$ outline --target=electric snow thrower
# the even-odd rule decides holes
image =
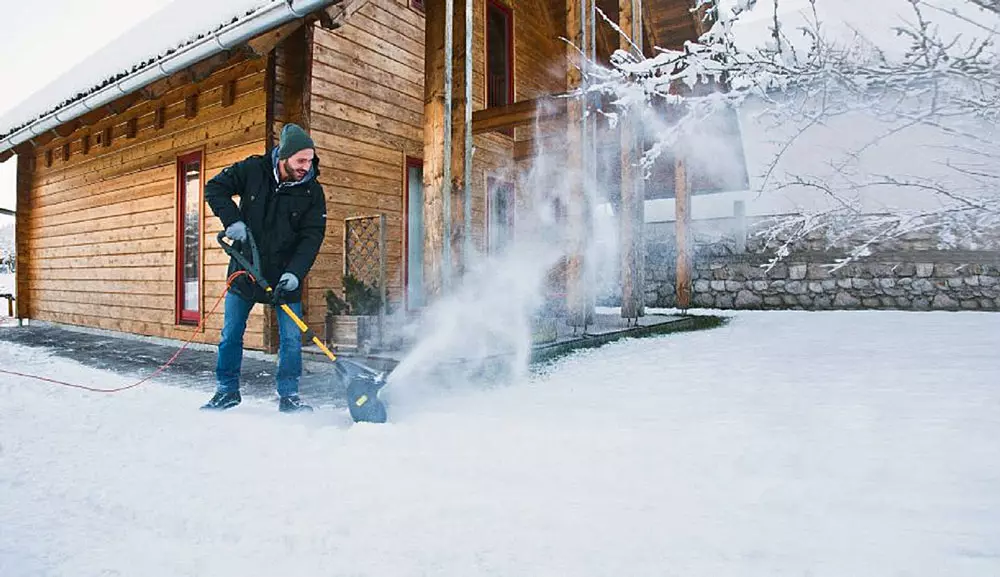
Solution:
[[[347,386],[347,396],[348,406],[351,416],[355,422],[384,423],[387,417],[385,405],[377,396],[386,382],[384,374],[359,363],[338,358],[291,309],[288,305],[279,299],[274,306],[279,308],[293,320],[298,327],[334,364],[335,369],[342,380]],[[252,234],[247,230],[247,242],[251,253],[249,258],[243,253],[241,244],[237,241],[230,243],[226,242],[225,232],[219,232],[217,239],[224,251],[241,265],[254,282],[268,294],[273,296],[273,290],[257,267],[260,260],[258,249]]]

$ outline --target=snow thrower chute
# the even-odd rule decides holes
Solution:
[[[305,336],[313,342],[333,363],[336,371],[347,387],[347,396],[348,406],[351,416],[355,422],[363,422],[384,423],[387,417],[385,405],[377,396],[386,382],[384,374],[362,364],[338,358],[291,309],[285,302],[276,301],[271,304],[280,309],[292,319]],[[247,230],[247,243],[251,253],[249,258],[243,252],[246,248],[238,240],[231,243],[226,242],[225,232],[219,232],[217,240],[227,255],[236,260],[251,277],[253,281],[267,293],[273,295],[273,290],[256,266],[260,261],[259,252],[252,234]]]

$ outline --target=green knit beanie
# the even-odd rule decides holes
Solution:
[[[314,142],[304,130],[299,126],[292,123],[288,123],[283,128],[280,136],[279,145],[279,159],[287,159],[299,151],[306,149],[315,149]]]

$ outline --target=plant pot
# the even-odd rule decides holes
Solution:
[[[359,351],[368,351],[379,345],[379,316],[326,315],[326,345],[340,350]]]

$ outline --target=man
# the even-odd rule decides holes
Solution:
[[[245,275],[238,276],[225,297],[224,324],[219,345],[216,371],[218,391],[202,409],[223,410],[234,407],[241,402],[239,382],[243,348],[243,338],[249,314],[255,303],[267,304],[285,302],[298,316],[302,314],[301,285],[314,262],[325,235],[326,223],[326,205],[324,192],[318,181],[319,169],[313,141],[302,128],[288,123],[282,130],[278,147],[265,156],[252,156],[225,169],[206,184],[205,198],[216,216],[221,219],[227,238],[240,243],[247,240],[247,231],[251,232],[259,248],[260,262],[255,264],[275,292],[269,295]],[[279,410],[283,412],[312,411],[311,407],[300,400],[297,390],[301,373],[301,333],[293,320],[278,307],[279,348],[276,386],[279,397]],[[228,275],[240,270],[238,263],[231,258]],[[240,198],[239,207],[231,198],[237,194]]]

